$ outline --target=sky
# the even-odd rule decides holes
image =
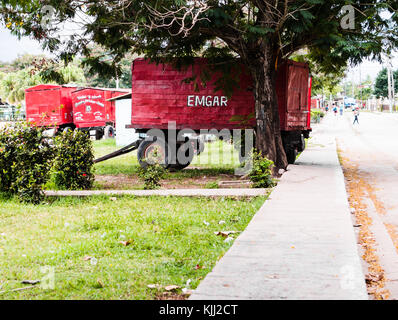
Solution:
[[[11,34],[9,30],[4,27],[0,26],[0,61],[5,62],[9,62],[13,60],[19,56],[17,55],[22,55],[26,53],[33,54],[39,54],[44,53],[49,55],[51,54],[42,51],[40,44],[36,41],[28,38],[24,38],[20,40],[15,36]]]
[[[42,50],[40,44],[36,41],[25,37],[20,40],[15,36],[11,34],[9,30],[1,26],[0,27],[0,61],[9,62],[21,55],[25,53],[35,54],[39,54],[43,53],[50,56],[51,54]],[[368,74],[373,79],[375,79],[378,73],[384,66],[378,62],[365,61],[359,66],[349,68],[346,78],[348,82],[353,80],[358,84],[360,79],[365,80]],[[398,54],[396,53],[392,61],[394,70],[398,68]]]

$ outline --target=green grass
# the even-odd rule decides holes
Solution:
[[[147,285],[152,284],[185,286],[186,282],[191,279],[191,289],[196,288],[199,282],[210,270],[231,245],[213,232],[224,230],[243,231],[254,214],[264,202],[265,197],[238,200],[223,198],[218,200],[203,198],[154,197],[142,198],[125,196],[114,199],[106,196],[83,198],[49,198],[47,203],[38,206],[20,204],[14,199],[0,199],[0,293],[0,299],[154,299],[160,293],[155,289],[149,289]],[[55,267],[55,289],[42,289],[39,284],[31,289],[13,292],[8,290],[29,286],[21,284],[22,280],[42,279],[43,275],[39,269],[44,266]],[[95,265],[89,260],[83,260],[87,255],[98,260]],[[132,243],[126,247],[119,242],[130,239]],[[222,220],[227,222],[221,226],[217,223]],[[195,270],[196,264],[205,268]]]
[[[189,167],[193,167],[196,169],[188,170],[184,170],[168,174],[165,178],[189,178],[201,176],[215,176],[221,174],[234,174],[234,168],[239,167],[239,161],[238,154],[231,144],[220,141],[216,141],[211,143],[206,143],[204,152],[198,156],[194,157],[193,161]],[[103,175],[115,175],[119,174],[136,175],[139,167],[136,150],[128,154],[104,161],[95,165],[96,174]],[[107,154],[119,149],[114,139],[94,141],[94,149],[96,158]]]

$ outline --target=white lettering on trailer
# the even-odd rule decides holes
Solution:
[[[202,96],[190,95],[188,96],[187,97],[187,106],[190,107],[210,107],[227,106],[228,98],[225,96]]]
[[[195,99],[195,106],[204,106],[205,104],[205,98],[204,96],[198,97],[200,96],[196,96]]]
[[[187,102],[188,107],[193,107],[194,106],[193,103],[194,96],[188,96],[188,104]]]

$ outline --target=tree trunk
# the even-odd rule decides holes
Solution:
[[[254,82],[255,109],[256,115],[256,148],[265,156],[274,162],[275,166],[274,171],[274,175],[278,174],[279,169],[286,169],[288,164],[282,141],[280,129],[280,124],[278,107],[276,89],[276,79],[275,60],[271,56],[252,63],[250,68]]]

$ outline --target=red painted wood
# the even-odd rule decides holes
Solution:
[[[202,96],[209,97],[208,102],[216,97],[220,100],[225,94],[221,91],[214,92],[215,82],[220,75],[215,75],[206,86],[200,85],[196,91],[193,83],[184,83],[183,80],[189,78],[198,73],[206,63],[206,59],[197,59],[196,63],[185,71],[174,70],[171,65],[153,64],[143,59],[136,59],[132,66],[132,111],[131,128],[166,128],[169,121],[175,122],[177,128],[208,129],[228,129],[250,127],[255,126],[254,109],[254,98],[251,89],[253,85],[250,77],[244,69],[240,76],[240,87],[233,92],[226,105],[204,106],[189,106],[190,96],[196,96],[200,100]],[[307,119],[309,107],[308,102],[309,70],[306,64],[287,60],[278,67],[278,73],[276,81],[281,130],[305,130],[309,128]]]
[[[98,127],[102,127],[106,125],[106,123],[115,123],[115,102],[106,100],[126,93],[125,91],[119,91],[116,89],[88,88],[83,88],[77,90],[72,93],[73,117],[73,121],[77,128]]]
[[[31,87],[25,90],[26,114],[27,121],[35,125],[42,126],[58,126],[66,124],[70,124],[73,122],[72,113],[71,93],[78,88],[74,87],[57,85],[36,85],[38,86]]]

